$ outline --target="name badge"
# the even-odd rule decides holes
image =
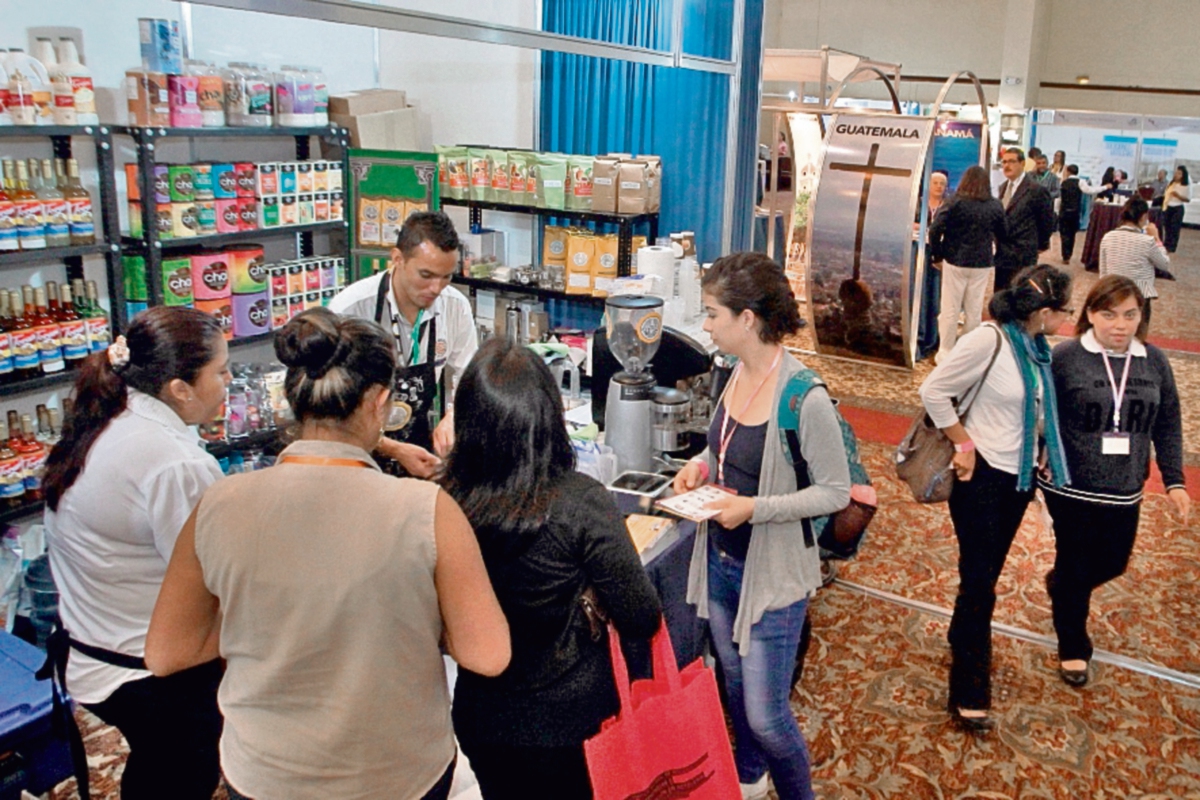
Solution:
[[[1102,434],[1102,455],[1115,455],[1126,456],[1130,455],[1130,433],[1125,433],[1110,432]]]

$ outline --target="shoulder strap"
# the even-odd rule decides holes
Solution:
[[[811,485],[807,470],[807,466],[802,454],[799,432],[799,420],[801,408],[809,392],[817,386],[825,386],[815,371],[805,368],[791,376],[781,395],[777,415],[778,429],[784,451],[795,471],[797,490],[801,490]],[[805,547],[815,547],[815,538],[810,519],[805,518],[802,522]]]
[[[991,325],[996,332],[996,343],[987,365],[981,377],[974,386],[969,398],[959,409],[956,409],[960,422],[965,421],[966,416],[982,388],[986,380],[1002,346],[1003,334],[999,326]]]

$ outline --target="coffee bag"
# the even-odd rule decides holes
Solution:
[[[503,150],[487,150],[488,168],[490,180],[490,187],[488,197],[490,201],[500,203],[510,203],[510,187],[509,183],[510,175],[508,168],[508,152]]]
[[[593,207],[592,201],[593,187],[593,173],[594,157],[573,155],[568,157],[568,164],[570,175],[570,189],[567,199],[567,208],[572,210],[591,211]]]
[[[467,157],[470,179],[470,188],[469,199],[479,201],[487,201],[491,199],[491,179],[488,154],[488,150],[484,148],[467,148]]]
[[[568,179],[568,156],[555,153],[538,153],[536,157],[537,171],[535,185],[535,203],[537,207],[562,210],[566,208],[566,187]]]
[[[618,212],[624,214],[644,214],[649,210],[650,190],[648,185],[649,175],[649,166],[647,162],[636,160],[621,161],[619,169],[618,204]]]
[[[535,192],[534,183],[536,176],[536,170],[531,173],[531,165],[536,162],[536,154],[528,151],[508,151],[509,187],[510,203],[518,205],[533,205]]]
[[[568,236],[565,293],[570,294],[592,295],[593,286],[593,272],[596,255],[596,237],[588,231],[572,231]]]
[[[545,225],[543,233],[543,263],[547,265],[555,264],[560,265],[565,265],[567,259],[568,229],[559,226]]]
[[[613,283],[618,275],[619,238],[612,234],[596,237],[595,258],[593,262],[592,272],[593,280],[592,295],[598,297],[606,297],[611,293]]]
[[[592,211],[599,213],[617,213],[617,195],[619,176],[619,168],[621,159],[610,155],[597,157],[594,161],[592,177]]]

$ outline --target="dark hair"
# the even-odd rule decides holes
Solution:
[[[1056,150],[1053,157],[1055,163],[1061,163],[1065,162],[1065,151],[1061,150]],[[1059,156],[1063,156],[1063,162],[1059,162]]]
[[[1182,185],[1189,185],[1190,181],[1190,177],[1188,167],[1185,165],[1177,165],[1176,169],[1182,172]]]
[[[392,389],[396,360],[394,337],[374,322],[352,317],[341,317],[325,308],[315,308],[300,313],[276,333],[274,344],[276,355],[288,369],[285,381],[285,393],[298,422],[310,419],[345,420],[358,408],[366,391],[375,385]]]
[[[442,479],[443,487],[459,504],[479,536],[484,551],[513,547],[512,534],[529,534],[539,530],[546,520],[559,481],[575,468],[575,456],[564,424],[562,396],[542,358],[527,348],[495,337],[484,344],[465,369],[455,394],[455,445],[448,457]],[[494,534],[509,534],[508,538],[490,540]]]
[[[1038,147],[1034,146],[1029,149],[1028,153],[1028,157],[1036,159],[1040,157],[1044,157],[1043,151]]]
[[[1100,278],[1089,291],[1075,326],[1076,335],[1081,336],[1093,327],[1087,312],[1097,312],[1111,309],[1124,302],[1130,297],[1136,298],[1141,315],[1141,319],[1135,335],[1143,342],[1148,334],[1149,319],[1145,312],[1146,299],[1134,281],[1123,275],[1110,274]]]
[[[973,200],[986,200],[992,198],[990,180],[987,172],[982,166],[974,165],[966,169],[960,181],[955,196]]]
[[[1050,265],[1041,264],[1021,270],[1013,279],[1009,287],[993,295],[988,307],[990,315],[1000,323],[1023,323],[1039,310],[1045,308],[1065,310],[1070,300],[1071,279],[1068,274]]]
[[[1101,181],[1101,185],[1114,185],[1117,183],[1115,173],[1115,168],[1110,166],[1104,171]]]
[[[1120,216],[1121,222],[1127,222],[1138,223],[1145,215],[1149,213],[1149,205],[1147,201],[1138,195],[1133,195],[1125,203]]]
[[[759,332],[760,339],[767,343],[780,343],[785,336],[799,331],[801,323],[796,299],[783,268],[765,254],[753,252],[738,252],[719,258],[703,275],[701,288],[736,315],[749,308],[762,322]]]
[[[124,335],[130,356],[127,363],[115,368],[110,364],[107,352],[93,353],[83,361],[73,389],[74,411],[64,422],[61,439],[47,457],[43,486],[46,504],[54,511],[65,493],[79,477],[91,447],[113,418],[126,409],[129,387],[158,399],[167,385],[176,378],[193,385],[203,368],[214,359],[223,334],[220,324],[212,315],[189,308],[156,306],[137,314]]]
[[[417,212],[412,214],[405,220],[398,233],[396,246],[406,258],[410,258],[421,244],[428,241],[443,252],[455,251],[461,246],[454,224],[444,212]]]
[[[1002,156],[1009,153],[1015,154],[1018,160],[1022,162],[1025,160],[1025,154],[1023,150],[1017,147],[1009,147],[1002,151]]]
[[[1076,164],[1070,164],[1065,167],[1065,173],[1071,175],[1078,175],[1079,169]]]

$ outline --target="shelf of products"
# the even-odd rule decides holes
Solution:
[[[330,250],[326,255],[348,258],[348,236],[337,236],[348,228],[340,207],[334,219],[295,224],[275,225],[232,231],[221,228],[219,233],[173,238],[160,236],[158,225],[159,206],[155,194],[163,194],[163,188],[155,187],[167,165],[158,165],[155,142],[170,137],[191,139],[294,138],[296,164],[270,162],[273,171],[258,175],[258,164],[245,163],[250,189],[242,184],[243,172],[237,173],[239,187],[248,191],[235,201],[252,207],[266,199],[272,205],[286,197],[295,200],[299,193],[294,185],[290,192],[283,186],[283,167],[298,166],[310,162],[312,138],[318,137],[340,148],[343,155],[335,161],[321,160],[320,165],[330,164],[330,176],[337,169],[339,187],[348,172],[348,139],[345,129],[331,125],[320,127],[223,127],[201,128],[135,127],[116,128],[114,132],[133,138],[137,156],[136,201],[131,202],[131,215],[141,220],[140,235],[124,236],[121,241],[125,250],[143,257],[147,282],[147,302],[151,305],[165,304],[163,262],[188,249],[220,247],[295,234],[298,241],[298,257],[314,255],[313,234],[323,232],[331,233]],[[114,306],[123,317],[127,317],[126,297],[114,298]],[[273,191],[268,192],[262,179],[265,175],[274,179]],[[215,183],[218,171],[214,166],[211,180]],[[324,210],[333,217],[328,203]],[[182,168],[193,165],[172,165]]]
[[[60,372],[40,375],[32,378],[6,381],[0,384],[0,397],[17,395],[37,391],[48,390],[71,385],[75,381],[76,373],[70,370],[64,370]]]
[[[57,247],[33,250],[0,252],[0,269],[19,266],[64,261],[71,259],[77,259],[90,255],[104,255],[110,252],[112,246],[106,243],[99,242],[91,245],[64,247]]]
[[[274,337],[274,331],[268,331],[270,332],[237,338],[231,340],[227,343],[231,349],[246,347],[256,345],[262,343],[272,342]]]
[[[44,500],[23,500],[13,504],[0,507],[0,526],[6,526],[17,521],[42,514],[44,510]]]
[[[635,225],[646,224],[648,228],[647,237],[650,242],[654,242],[658,234],[659,213],[623,214],[564,209],[555,209],[469,199],[442,198],[440,202],[444,206],[468,207],[471,229],[477,231],[483,228],[482,213],[487,210],[534,215],[539,217],[616,224],[618,228],[618,276],[625,277],[631,275],[632,253],[632,242]]]
[[[452,283],[477,289],[533,295],[545,299],[554,299],[580,303],[600,308],[604,307],[607,298],[578,294],[570,294],[563,292],[531,285],[464,276],[456,273],[451,279]]]

